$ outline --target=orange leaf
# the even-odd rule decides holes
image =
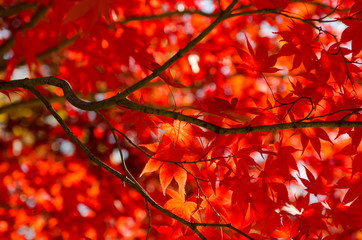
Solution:
[[[156,171],[160,168],[163,163],[163,162],[157,160],[151,159],[147,162],[147,163],[142,172],[140,175],[141,176],[146,173],[150,173]]]
[[[168,163],[164,163],[160,169],[160,181],[163,192],[165,195],[166,188],[168,187],[172,180],[174,178],[176,182],[177,182],[179,186],[180,194],[184,193],[185,186],[186,184],[187,174],[185,170],[184,170],[180,167],[174,164]]]
[[[164,207],[178,216],[183,218],[189,221],[192,215],[196,210],[197,208],[197,204],[193,202],[189,201],[185,201],[184,195],[183,193],[179,194],[175,191],[168,189],[167,192],[172,198],[165,203]]]

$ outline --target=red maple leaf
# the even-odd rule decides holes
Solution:
[[[183,88],[186,86],[174,80],[171,74],[169,69],[166,70],[158,76],[163,80],[169,85],[178,88]],[[148,69],[152,71],[161,67],[161,65],[153,61],[150,61],[146,64],[141,65]]]
[[[362,22],[359,20],[347,20],[342,22],[348,26],[342,33],[340,42],[343,43],[350,41],[352,41],[352,47],[351,49],[353,53],[353,55],[357,55],[362,49]],[[358,14],[361,15],[362,15],[362,14]]]
[[[245,34],[248,49],[250,54],[247,53],[239,47],[235,47],[239,55],[242,60],[242,63],[239,63],[236,67],[242,70],[242,72],[246,73],[252,77],[261,77],[263,73],[273,73],[279,71],[279,69],[274,67],[276,63],[278,55],[276,54],[269,56],[267,50],[263,44],[259,45],[255,53],[250,43],[246,35]]]
[[[282,221],[283,225],[274,231],[271,235],[272,237],[280,239],[291,239],[296,236],[299,232],[299,222],[297,221],[291,221],[291,219],[289,217],[285,216]]]
[[[256,8],[261,9],[273,9],[278,8],[283,9],[287,7],[290,1],[288,0],[253,0],[252,3]]]
[[[179,193],[173,190],[169,189],[168,188],[167,193],[170,197],[171,195],[171,199],[166,202],[164,206],[164,207],[180,217],[184,218],[182,219],[190,220],[192,215],[193,215],[197,208],[197,204],[194,202],[189,201],[185,201],[185,197],[183,193]]]
[[[305,186],[307,187],[307,191],[316,195],[320,194],[325,195],[327,195],[328,190],[326,186],[325,187],[322,181],[321,175],[319,175],[316,179],[314,176],[305,166],[305,170],[307,175],[308,180],[301,178],[300,179]]]
[[[65,24],[76,20],[82,17],[86,19],[87,24],[91,26],[95,24],[99,19],[102,15],[106,20],[110,21],[109,13],[110,15],[110,5],[112,1],[113,0],[84,0],[78,2],[70,8],[70,9],[63,21],[63,24]]]
[[[294,55],[293,66],[291,70],[299,67],[303,62],[304,67],[308,72],[313,66],[313,60],[318,60],[314,52],[313,47],[316,41],[315,37],[314,39],[313,29],[310,25],[306,24],[298,24],[293,22],[293,26],[289,27],[290,31],[281,31],[276,33],[283,37],[283,41],[288,42],[283,45],[279,53],[279,56],[287,56]]]
[[[362,174],[362,152],[358,153],[354,158],[352,164],[352,176],[358,172],[361,172]]]
[[[321,139],[325,141],[327,141],[333,144],[328,135],[322,128],[312,128],[314,129],[302,130],[298,130],[295,132],[300,134],[300,138],[303,149],[302,152],[303,153],[308,145],[309,141],[310,142],[312,146],[320,157],[321,157],[320,152],[321,154],[321,145],[320,141]]]

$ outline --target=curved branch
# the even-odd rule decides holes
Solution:
[[[233,226],[231,225],[233,224],[219,224],[203,223],[195,223],[193,224],[197,226],[210,227],[225,227],[229,228],[242,235],[248,239],[250,240],[254,240],[255,239],[247,235],[238,229]]]
[[[97,102],[93,102],[85,101],[76,96],[69,83],[65,80],[57,78],[51,76],[47,77],[28,79],[28,78],[17,80],[8,81],[4,81],[0,82],[0,90],[4,90],[18,88],[22,88],[26,89],[42,85],[49,85],[59,87],[62,89],[67,100],[74,106],[80,109],[88,111],[94,111],[107,108],[112,106],[122,99],[119,94],[113,97]]]
[[[177,112],[169,111],[141,105],[121,97],[121,93],[109,98],[101,101],[89,102],[78,98],[67,81],[53,77],[43,77],[45,78],[26,79],[0,82],[0,90],[6,90],[16,88],[24,88],[28,89],[40,85],[50,85],[60,87],[63,91],[66,98],[72,105],[80,109],[88,111],[94,111],[110,107],[117,104],[122,107],[149,114],[169,117],[176,120],[180,120],[186,122],[202,127],[218,134],[241,134],[257,132],[275,131],[285,129],[309,128],[318,127],[362,127],[362,121],[345,121],[342,119],[339,121],[320,121],[306,122],[284,123],[260,126],[249,126],[238,128],[224,128],[208,122],[189,116]]]

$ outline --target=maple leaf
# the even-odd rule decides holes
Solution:
[[[283,9],[287,7],[290,1],[288,0],[253,0],[251,1],[254,6],[259,9],[271,9],[278,8]]]
[[[298,236],[300,236],[304,234],[309,234],[310,231],[316,229],[322,229],[327,230],[327,225],[323,215],[322,216],[322,212],[324,209],[322,203],[311,203],[306,199],[304,199],[302,203],[303,207],[302,212],[301,214],[298,213],[299,230],[300,232]],[[309,198],[309,193],[305,196]]]
[[[287,56],[294,55],[293,64],[291,70],[298,68],[302,63],[307,71],[314,67],[313,64],[317,58],[314,52],[313,48],[316,42],[316,40],[313,35],[313,30],[311,26],[307,24],[297,24],[293,22],[293,26],[289,27],[290,31],[280,31],[276,33],[283,37],[283,41],[288,42],[283,45],[279,52],[279,56]]]
[[[10,102],[11,100],[10,96],[9,91],[5,90],[1,91],[0,92],[1,93],[7,96]],[[6,80],[0,80],[0,82],[6,82]]]
[[[350,41],[352,41],[352,49],[353,55],[357,55],[362,49],[362,30],[361,32],[362,25],[361,21],[355,20],[347,20],[342,22],[348,26],[342,33],[340,42],[343,43]]]
[[[298,221],[291,221],[289,217],[283,217],[283,221],[282,219],[283,225],[274,231],[271,235],[273,237],[280,239],[291,239],[297,235],[299,231],[299,225]]]
[[[206,239],[350,239],[359,237],[362,220],[362,160],[361,143],[362,139],[361,116],[361,22],[362,0],[328,1],[312,1],[268,0],[212,1],[212,5],[198,0],[173,1],[149,0],[118,1],[108,0],[68,0],[64,1],[34,0],[2,0],[0,8],[0,74],[3,79],[37,77],[6,82],[0,81],[0,95],[15,92],[8,85],[30,90],[35,87],[44,98],[37,95],[51,111],[47,113],[30,94],[18,94],[16,103],[8,104],[6,97],[0,98],[0,239],[22,239],[32,235],[61,239],[70,235],[74,239],[198,239],[201,233]],[[125,97],[138,104],[125,104],[117,109],[110,106],[121,100],[113,94],[121,90],[131,94]],[[159,74],[159,82],[144,84],[145,76],[160,72],[162,63],[174,63]],[[171,212],[190,222],[202,223],[197,229],[175,221]],[[124,178],[125,171],[123,162],[131,173],[143,176],[132,180]],[[84,159],[84,152],[100,168]],[[322,128],[306,127],[310,124],[327,126]],[[57,126],[52,115],[63,124]],[[98,109],[104,118],[95,116]],[[137,186],[144,186],[146,192],[140,191]],[[269,33],[277,28],[275,37]],[[240,48],[240,38],[246,41]],[[339,28],[341,23],[346,25],[344,30]],[[44,76],[57,75],[58,79]],[[81,147],[76,147],[67,137]],[[121,187],[120,178],[125,180]]]
[[[332,144],[333,144],[328,135],[322,128],[313,128],[315,129],[303,130],[299,130],[295,132],[301,133],[300,134],[300,138],[303,149],[302,151],[302,155],[308,145],[309,141],[321,159],[321,146],[320,139],[330,142]]]
[[[327,187],[325,186],[324,185],[322,181],[321,175],[319,175],[316,179],[314,176],[306,167],[304,167],[307,175],[308,180],[301,178],[300,179],[305,186],[307,187],[307,191],[316,195],[320,194],[322,195],[326,195],[327,193]]]
[[[354,53],[350,49],[342,47],[336,43],[331,45],[327,51],[323,50],[321,53],[320,61],[321,65],[321,69],[326,72],[331,72],[334,79],[338,84],[341,87],[346,83],[347,77],[352,80],[354,79],[354,75],[358,75],[362,70],[354,64],[353,65],[353,61],[348,61],[347,64],[344,58],[347,54]],[[331,88],[330,86],[327,87]]]
[[[188,123],[177,120],[173,121],[173,123],[166,123],[161,125],[163,126],[160,126],[160,131],[163,132],[163,137],[169,138],[166,141],[169,139],[173,144],[178,145],[183,147],[188,146],[192,143],[194,144],[195,148],[201,147],[198,141],[195,141],[195,131],[193,127]]]
[[[93,25],[98,21],[101,16],[105,17],[106,20],[110,21],[109,13],[110,7],[112,0],[83,0],[78,2],[70,8],[68,13],[64,19],[62,24],[66,24],[68,23],[76,20],[82,17],[84,17],[87,19],[87,23],[92,26]]]
[[[235,111],[238,102],[237,98],[233,98],[230,102],[224,99],[223,99],[216,97],[212,98],[214,99],[202,101],[201,107],[205,112],[214,114],[222,117],[226,117],[237,120],[238,117],[233,114],[234,113],[238,113],[238,115],[242,115]]]
[[[240,57],[243,62],[235,66],[240,69],[249,75],[253,77],[261,77],[263,73],[274,73],[280,70],[277,68],[273,67],[277,60],[278,55],[276,54],[269,56],[267,50],[263,44],[258,47],[255,53],[246,35],[245,36],[250,55],[240,48],[235,47]]]
[[[227,177],[229,178],[224,178],[223,183],[226,184],[232,184],[231,188],[232,192],[232,204],[237,204],[238,207],[243,215],[245,216],[250,207],[255,207],[254,202],[255,198],[254,200],[252,193],[252,184],[249,183],[248,178],[235,177],[238,179],[236,179],[233,177]]]
[[[352,177],[358,172],[362,172],[362,154],[361,152],[357,154],[354,158],[352,164]]]
[[[15,69],[16,66],[19,62],[21,60],[16,57],[12,57],[14,58],[11,58],[8,62],[6,69],[6,73],[4,77],[5,80],[10,80],[12,74]]]
[[[147,163],[142,172],[140,176],[141,176],[146,173],[150,173],[159,170],[159,177],[163,193],[165,194],[167,188],[170,184],[173,179],[178,183],[179,187],[179,191],[180,193],[184,193],[185,192],[185,188],[187,177],[187,172],[179,166],[176,165],[171,163],[163,162],[158,160],[150,159]]]
[[[170,197],[171,195],[171,199],[167,201],[164,205],[164,207],[178,216],[183,218],[184,219],[190,221],[191,217],[195,212],[197,208],[197,204],[193,202],[189,201],[185,201],[185,197],[183,193],[179,193],[173,190],[169,189],[168,188],[167,193]]]
[[[150,173],[159,170],[159,177],[163,193],[165,194],[168,187],[174,178],[178,184],[180,193],[185,192],[185,188],[187,177],[187,172],[182,168],[182,164],[177,165],[176,163],[180,161],[184,154],[181,148],[174,149],[172,142],[168,138],[167,143],[153,144],[144,145],[151,151],[158,153],[158,154],[149,159],[142,172],[140,176],[146,173]],[[171,162],[164,162],[169,161]]]
[[[16,93],[20,94],[22,91],[21,89],[15,88],[16,89],[12,89],[11,91],[4,90],[0,91],[0,93],[5,94],[11,103],[10,91],[12,93]],[[0,80],[0,84],[2,82],[7,82],[7,80]]]
[[[182,84],[174,80],[171,74],[169,69],[167,69],[167,70],[162,73],[161,73],[159,77],[163,80],[169,85],[178,88],[182,88],[186,87]],[[143,64],[143,66],[152,71],[161,67],[161,65],[153,61],[150,61],[149,64]]]
[[[285,162],[289,167],[293,169],[298,171],[298,167],[297,166],[296,161],[292,154],[298,150],[293,147],[289,146],[282,146],[284,147],[280,147],[278,153],[278,157],[279,161]]]
[[[296,170],[298,170],[294,156],[291,154],[298,150],[290,146],[278,146],[278,153],[272,153],[264,152],[269,154],[266,160],[265,165],[264,171],[260,174],[263,178],[264,179],[265,177],[269,177],[283,181],[290,181],[296,179],[290,174],[290,170],[289,168]]]
[[[164,194],[168,186],[169,186],[173,179],[178,183],[180,192],[185,192],[185,188],[187,177],[187,170],[194,174],[198,174],[198,169],[194,165],[178,163],[182,161],[194,161],[200,158],[203,154],[200,143],[198,141],[194,141],[194,130],[189,124],[175,120],[173,124],[174,126],[168,123],[162,125],[159,130],[163,132],[162,138],[162,142],[145,145],[142,145],[150,151],[156,153],[147,163],[142,172],[141,175],[159,170],[159,176],[162,189]],[[192,141],[192,146],[189,145]]]
[[[123,123],[127,123],[134,124],[137,134],[141,141],[144,143],[144,141],[149,141],[148,139],[150,134],[152,133],[156,136],[158,136],[158,128],[159,120],[156,118],[147,114],[139,113],[137,113],[133,111],[127,111],[122,117],[122,119]]]
[[[205,221],[212,223],[227,222],[231,221],[230,220],[230,214],[227,209],[226,207],[229,203],[227,199],[229,199],[229,197],[225,197],[230,195],[231,194],[228,190],[230,189],[221,188],[219,188],[207,199],[204,198],[201,203],[199,207],[205,210]],[[195,219],[197,219],[196,216],[197,216],[195,213]]]
[[[362,178],[360,177],[358,178],[352,182],[348,184],[349,189],[343,198],[343,203],[347,204],[349,203],[353,203],[351,202],[355,201],[358,197],[360,201],[361,200],[362,184]]]

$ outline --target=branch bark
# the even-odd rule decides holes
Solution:
[[[65,97],[72,105],[80,109],[88,111],[95,111],[111,107],[115,105],[149,114],[163,116],[182,121],[202,127],[218,134],[243,134],[248,133],[273,131],[285,129],[309,128],[320,127],[362,127],[362,121],[344,121],[344,119],[337,121],[319,121],[301,122],[283,123],[270,125],[256,126],[249,126],[238,128],[224,128],[208,122],[189,116],[176,112],[141,105],[122,97],[122,95],[118,94],[110,98],[100,101],[91,102],[80,99],[73,91],[70,85],[67,81],[53,77],[42,77],[44,78],[25,79],[1,82],[0,83],[0,90],[5,90],[17,88],[24,88],[26,89],[33,88],[40,85],[50,85],[62,88]]]

